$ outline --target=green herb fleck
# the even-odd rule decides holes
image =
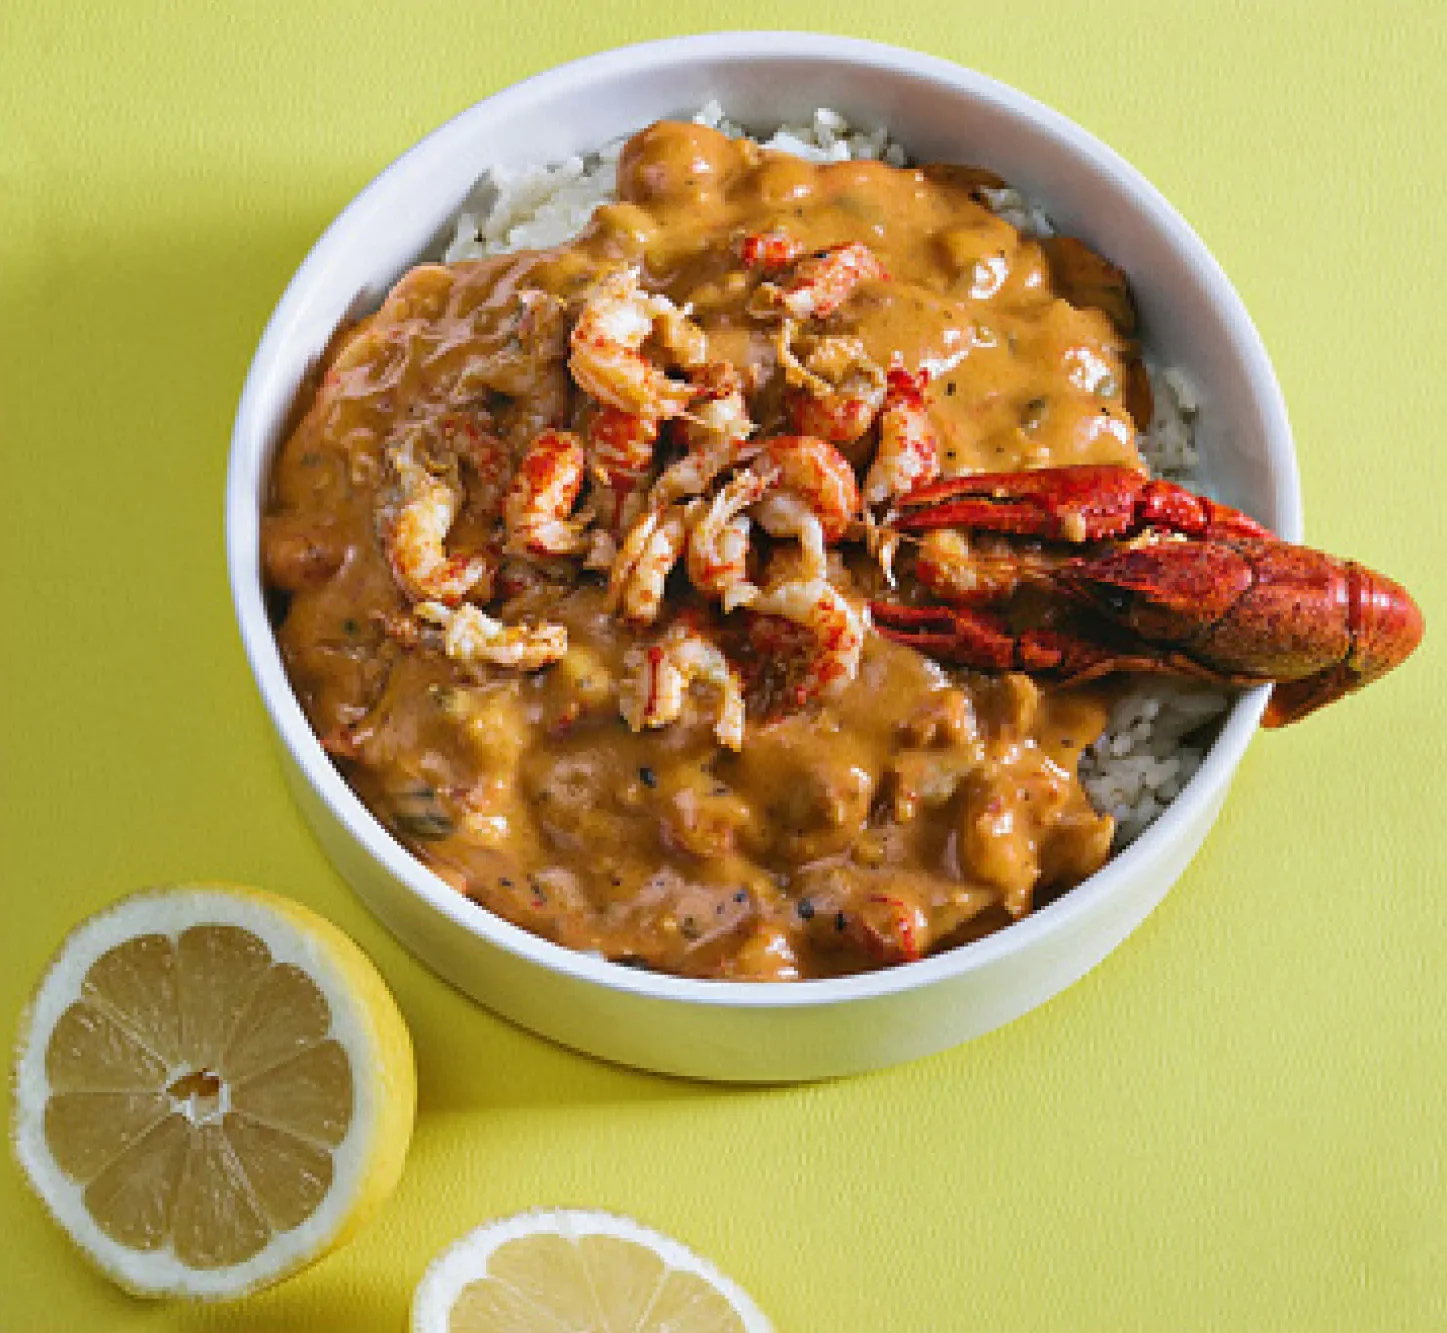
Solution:
[[[393,829],[402,836],[424,841],[438,841],[451,836],[454,831],[453,821],[439,804],[430,788],[420,788],[404,794],[392,815]]]

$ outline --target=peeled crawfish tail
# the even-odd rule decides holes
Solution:
[[[1121,467],[1087,466],[1011,474],[981,474],[934,483],[903,498],[900,529],[968,528],[1055,542],[1100,544],[1088,554],[1050,562],[1021,563],[1023,579],[1050,588],[1075,615],[1062,629],[1052,624],[1016,630],[1000,613],[964,608],[873,606],[879,632],[942,658],[985,668],[1047,673],[1079,682],[1119,671],[1145,671],[1199,678],[1233,686],[1275,683],[1264,725],[1283,726],[1377,679],[1412,654],[1423,633],[1422,613],[1403,587],[1365,566],[1280,540],[1246,515],[1168,482]]]

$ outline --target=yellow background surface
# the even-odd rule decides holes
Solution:
[[[401,1330],[412,1288],[433,1253],[478,1221],[537,1205],[604,1206],[682,1237],[746,1286],[783,1330],[1437,1330],[1447,1328],[1447,814],[1443,671],[1447,373],[1447,5],[974,3],[969,0],[572,4],[563,0],[223,5],[6,2],[0,9],[0,431],[2,441],[0,826],[6,915],[0,938],[0,1016],[11,1031],[28,988],[68,926],[133,886],[194,876],[248,880],[316,906],[362,942],[394,988],[416,1038],[422,1104],[410,1165],[392,1205],[349,1249],[280,1289],[235,1307],[154,1306],[125,1298],[79,1264],[7,1162],[0,1170],[0,1323],[6,1330]],[[988,1038],[911,1066],[829,1086],[745,1091],[690,1085],[600,1065],[509,1027],[433,979],[368,916],[323,859],[290,803],[234,629],[223,567],[222,495],[230,421],[254,343],[285,282],[325,224],[386,162],[460,108],[548,65],[628,41],[723,26],[813,27],[909,44],[998,76],[1074,117],[1136,163],[1191,220],[1235,281],[1275,360],[1299,444],[1310,538],[1395,574],[1419,594],[1432,628],[1425,649],[1400,675],[1299,728],[1255,742],[1209,844],[1160,911],[1098,971],[1049,1005]]]

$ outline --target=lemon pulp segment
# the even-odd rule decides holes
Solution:
[[[389,993],[363,954],[334,927],[299,906],[250,890],[203,886],[138,894],[76,929],[44,977],[23,1027],[16,1069],[16,1153],[38,1193],[85,1252],[124,1285],[143,1294],[234,1295],[273,1280],[338,1244],[396,1181],[410,1134],[415,1098],[410,1042]]]
[[[293,965],[275,965],[262,941],[236,926],[199,925],[182,932],[174,943],[162,934],[141,935],[107,951],[87,971],[79,998],[65,1011],[47,1043],[46,1066],[52,1092],[45,1111],[45,1137],[58,1166],[85,1189],[86,1207],[105,1234],[134,1249],[152,1249],[169,1242],[178,1259],[194,1269],[235,1265],[260,1252],[274,1231],[292,1229],[314,1210],[332,1181],[330,1152],[344,1137],[352,1116],[352,1068],[340,1046],[327,1039],[331,1011],[314,982]]]

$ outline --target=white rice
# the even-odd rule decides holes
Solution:
[[[1040,206],[1028,200],[1016,190],[1010,187],[997,188],[981,188],[979,193],[994,212],[1024,235],[1038,238],[1054,235],[1053,224]]]
[[[1154,402],[1151,424],[1139,439],[1139,446],[1147,464],[1154,474],[1179,478],[1193,478],[1200,461],[1194,442],[1194,423],[1199,409],[1196,391],[1185,372],[1177,367],[1159,368],[1147,359],[1146,366],[1151,382]]]
[[[445,263],[480,258],[521,249],[549,248],[573,238],[584,228],[596,207],[614,198],[616,192],[617,160],[624,141],[616,140],[589,156],[574,156],[549,166],[531,166],[518,170],[496,169],[487,176],[457,219],[455,233],[443,256]]]
[[[1081,756],[1080,780],[1096,809],[1114,816],[1117,822],[1116,841],[1120,846],[1134,839],[1173,800],[1199,767],[1205,752],[1202,746],[1185,743],[1185,738],[1205,728],[1227,708],[1229,701],[1221,692],[1166,678],[1149,678],[1149,683],[1125,693],[1115,702],[1101,738]]]
[[[1080,779],[1096,808],[1117,820],[1117,846],[1133,840],[1175,797],[1198,768],[1205,751],[1185,738],[1205,733],[1230,702],[1220,691],[1176,680],[1150,678],[1117,699],[1101,739],[1081,756]],[[444,254],[445,262],[472,259],[519,249],[554,247],[583,230],[596,207],[615,198],[618,160],[624,140],[614,140],[593,153],[552,164],[490,173],[458,218],[455,233]],[[1177,367],[1160,367],[1146,360],[1154,397],[1153,419],[1138,443],[1152,473],[1200,482],[1194,432],[1199,399],[1187,375]],[[881,160],[896,167],[907,164],[907,155],[882,127],[869,131],[853,128],[836,112],[820,107],[808,124],[782,125],[761,145],[812,161]],[[1039,206],[1007,188],[983,192],[990,207],[1024,234],[1039,237],[1054,233],[1049,219]],[[711,100],[693,120],[738,138],[748,131],[725,117],[720,105]]]
[[[892,166],[905,166],[908,158],[901,145],[889,139],[886,129],[882,127],[869,131],[852,128],[842,116],[827,108],[818,108],[809,123],[780,126],[769,139],[760,141],[763,148],[791,154],[812,162],[863,160],[881,160]],[[715,100],[706,104],[694,119],[695,123],[714,128],[733,137],[743,137],[748,133],[745,128],[726,118],[719,103]]]

